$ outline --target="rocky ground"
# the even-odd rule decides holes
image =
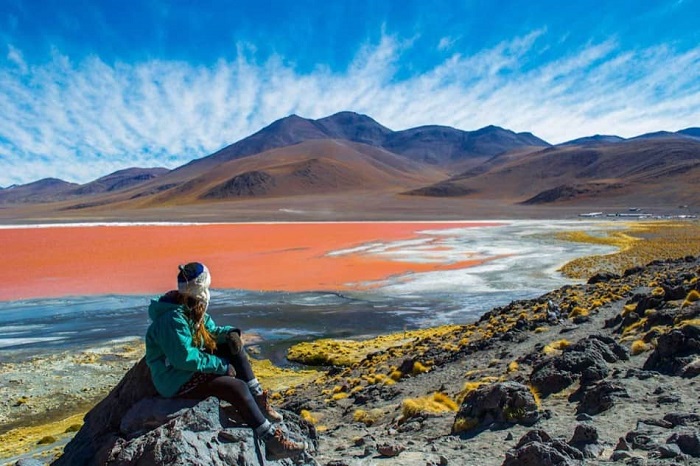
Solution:
[[[698,395],[700,357],[700,258],[690,257],[627,270],[623,275],[596,275],[586,284],[563,287],[534,300],[518,301],[488,312],[476,324],[429,329],[362,342],[315,342],[289,352],[301,362],[333,363],[320,377],[303,385],[278,392],[276,402],[287,411],[287,425],[308,437],[313,458],[267,464],[376,465],[460,465],[635,464],[660,465],[700,464],[700,401]],[[147,457],[149,464],[173,464],[172,450],[186,440],[189,453],[216,452],[216,458],[206,464],[263,464],[254,456],[245,456],[256,444],[248,432],[231,444],[231,426],[207,403],[162,418],[160,428],[150,419],[142,423],[152,429],[148,435],[132,425],[125,435],[123,419],[135,411],[140,396],[125,387],[144,386],[132,369],[107,399],[91,412],[59,464],[71,464],[71,458],[95,457],[93,449],[98,449],[115,464],[136,464],[136,453],[147,451],[170,452],[171,456]],[[225,458],[245,458],[246,463],[225,462]]]
[[[700,259],[690,257],[628,270],[622,277],[610,274],[593,277],[588,284],[564,287],[534,300],[515,302],[487,313],[474,325],[450,327],[372,354],[346,367],[336,367],[313,383],[283,393],[283,406],[313,421],[320,434],[317,460],[323,465],[504,465],[587,464],[700,464],[700,406],[698,387],[700,368]],[[319,358],[309,348],[306,356]],[[316,349],[324,351],[322,342]]]

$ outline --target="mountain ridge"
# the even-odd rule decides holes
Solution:
[[[118,171],[82,185],[56,180],[43,180],[0,190],[0,204],[7,206],[29,204],[46,204],[45,211],[103,212],[105,208],[130,210],[277,199],[277,203],[288,204],[295,198],[317,198],[322,204],[337,205],[339,198],[330,201],[327,196],[345,196],[342,205],[348,204],[350,196],[361,195],[389,200],[397,205],[432,198],[474,200],[492,199],[510,205],[593,203],[653,196],[660,202],[672,204],[700,204],[700,194],[693,184],[700,179],[700,128],[692,127],[677,132],[657,131],[626,139],[615,135],[593,135],[553,145],[529,132],[518,133],[492,124],[470,132],[441,125],[426,125],[395,131],[360,113],[344,111],[318,119],[308,119],[295,114],[276,120],[253,134],[204,157],[193,160],[172,170],[132,168]]]

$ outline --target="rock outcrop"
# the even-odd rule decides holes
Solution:
[[[458,433],[476,428],[485,428],[495,423],[500,423],[532,425],[539,419],[538,407],[533,394],[528,387],[516,382],[508,382],[496,383],[480,387],[467,394],[456,416],[452,429],[453,433]]]
[[[109,395],[86,415],[84,425],[64,450],[64,454],[54,462],[53,466],[122,466],[138,464],[157,465],[208,465],[217,466],[232,465],[316,465],[312,455],[317,449],[318,443],[315,428],[294,413],[286,412],[283,427],[291,438],[307,443],[307,451],[293,459],[278,459],[266,457],[264,444],[255,436],[251,428],[242,424],[234,407],[212,397],[202,401],[182,399],[166,399],[158,396],[152,384],[146,362],[142,359],[125,376]]]
[[[617,343],[611,338],[599,335],[593,335],[580,340],[575,344],[565,349],[561,355],[543,360],[534,366],[530,379],[533,386],[544,396],[559,392],[573,383],[577,380],[583,385],[604,379],[611,372],[607,364],[629,359],[629,351]]]
[[[688,377],[692,377],[697,376],[700,372],[700,365],[697,363],[700,352],[700,325],[686,324],[660,336],[655,349],[648,358],[643,367],[646,370],[652,370],[671,375],[678,375]]]

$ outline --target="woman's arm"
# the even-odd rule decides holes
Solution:
[[[205,314],[204,324],[206,329],[212,334],[216,340],[217,344],[224,343],[226,340],[226,335],[233,331],[241,335],[240,329],[230,326],[217,326],[209,315],[210,314]]]
[[[178,369],[196,372],[223,374],[227,373],[228,362],[221,358],[212,354],[207,353],[194,346],[191,329],[183,316],[180,318],[176,317],[167,322],[161,329],[159,341],[163,350],[170,364],[174,367]]]

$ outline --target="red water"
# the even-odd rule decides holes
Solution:
[[[372,242],[386,242],[418,238],[420,231],[472,227],[490,227],[498,223],[437,223],[304,223],[256,224],[166,225],[90,226],[0,229],[0,242],[2,246],[3,270],[0,300],[8,300],[75,295],[159,293],[175,287],[178,264],[194,261],[204,262],[212,273],[212,288],[229,288],[272,291],[341,290],[357,287],[359,283],[375,281],[403,274],[470,267],[480,262],[468,259],[447,263],[413,263],[362,253],[328,256],[329,252],[353,248]]]

